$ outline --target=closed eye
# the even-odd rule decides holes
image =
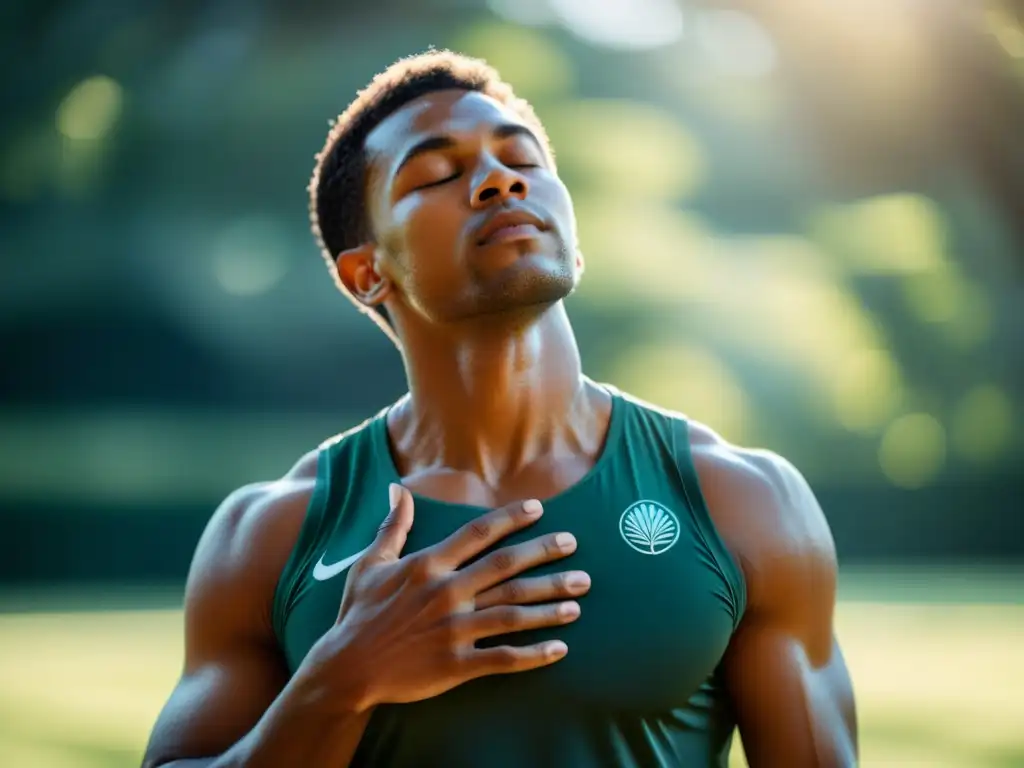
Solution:
[[[441,179],[417,186],[413,189],[419,190],[439,186],[456,179],[462,174],[459,171]]]
[[[440,186],[456,179],[461,175],[461,172],[456,172],[446,177],[414,187],[415,191]],[[542,166],[537,163],[516,163],[512,164],[506,164],[506,168],[519,169],[540,168]]]

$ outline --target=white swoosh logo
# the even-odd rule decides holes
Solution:
[[[366,552],[370,547],[330,565],[324,563],[325,552],[315,566],[312,574],[314,579],[318,581],[326,581],[338,575],[350,566]]]

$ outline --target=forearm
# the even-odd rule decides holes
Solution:
[[[145,768],[279,768],[284,765],[307,766],[311,768],[342,768],[349,766],[373,710],[360,704],[357,696],[323,685],[315,669],[304,664],[267,709],[253,728],[227,751],[218,756],[172,760],[160,759],[145,762]]]
[[[325,721],[300,721],[298,717],[274,717],[268,710],[268,716],[230,750],[219,757],[180,760],[159,764],[159,768],[278,768],[283,765],[300,765],[312,768],[343,768],[350,764],[369,715],[354,715],[348,719]]]
[[[209,764],[209,768],[279,768],[284,765],[308,766],[312,768],[343,768],[349,765],[364,731],[372,710],[359,711],[343,702],[323,700],[327,692],[296,677],[284,690],[249,734],[226,753]]]

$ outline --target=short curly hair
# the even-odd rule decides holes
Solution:
[[[512,87],[502,80],[498,72],[484,61],[447,50],[432,50],[400,59],[374,77],[370,83],[332,124],[323,148],[318,154],[308,189],[312,231],[338,288],[364,313],[367,309],[352,296],[341,282],[335,263],[338,254],[368,241],[374,237],[366,208],[366,170],[365,141],[370,132],[386,118],[412,100],[436,91],[454,89],[480,92],[510,108],[533,130],[553,161],[553,153],[545,130],[528,102],[515,96]],[[386,311],[381,307],[368,315],[397,343]]]

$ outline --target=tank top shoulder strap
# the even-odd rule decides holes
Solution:
[[[689,420],[680,414],[665,414],[671,430],[671,439],[674,461],[695,529],[720,576],[729,587],[734,629],[738,626],[746,606],[746,584],[741,568],[727,547],[711,517],[699,480],[691,449]]]
[[[283,635],[287,617],[301,593],[303,579],[337,525],[353,494],[358,495],[362,490],[361,484],[374,481],[373,423],[380,419],[384,419],[385,410],[356,427],[326,441],[319,446],[315,483],[296,542],[278,580],[272,603],[272,627],[279,641],[283,643]]]

